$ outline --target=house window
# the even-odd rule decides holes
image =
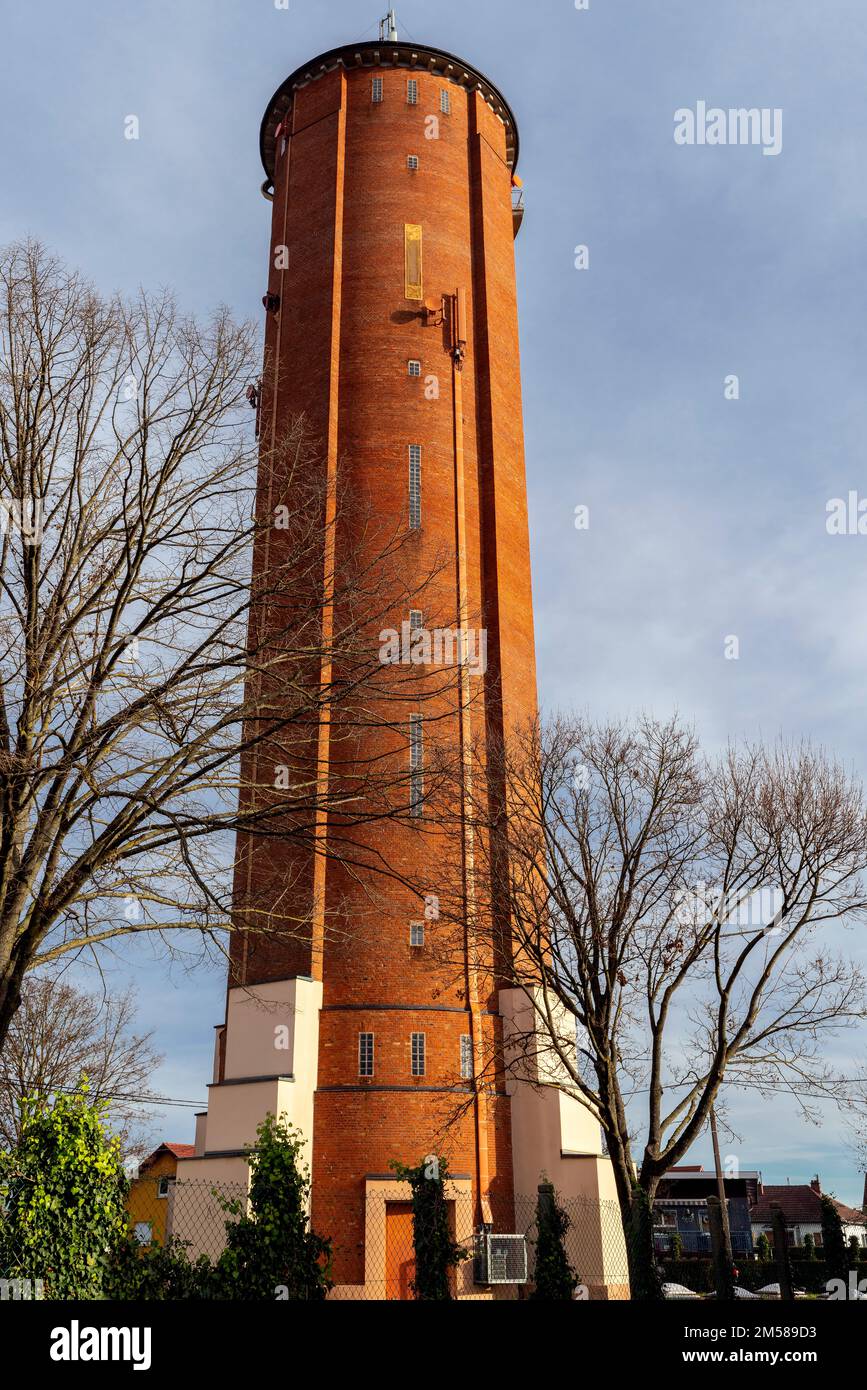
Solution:
[[[668,1210],[663,1210],[658,1207],[654,1207],[653,1214],[653,1224],[655,1228],[672,1229],[676,1229],[677,1223],[675,1213]]]
[[[384,90],[382,77],[374,77],[372,81],[372,102],[375,104],[381,104],[383,101]]]
[[[166,1198],[168,1195],[170,1178],[167,1175],[158,1179],[157,1198]]]
[[[407,82],[407,103],[413,107],[418,104],[418,83],[416,79],[409,79]]]
[[[412,816],[421,817],[423,813],[423,724],[421,715],[415,714],[410,716],[410,807]]]
[[[416,948],[420,948],[424,946],[424,923],[410,923],[410,946]]]
[[[409,445],[409,519],[410,529],[417,530],[421,528],[421,445]]]
[[[411,637],[422,630],[423,626],[423,615],[421,610],[410,610],[409,620]]]
[[[419,157],[415,155],[409,155],[407,158],[407,166],[408,170],[414,172],[419,169]]]
[[[149,1245],[152,1240],[152,1224],[146,1221],[136,1222],[134,1228],[134,1237],[137,1243],[142,1246]]]
[[[411,1039],[412,1076],[425,1076],[425,1033],[412,1033]]]
[[[413,378],[421,378],[421,362],[418,360],[410,360],[408,363],[408,375]]]
[[[374,1034],[370,1032],[361,1032],[359,1036],[359,1077],[372,1077],[374,1073]]]
[[[473,1052],[472,1039],[470,1035],[461,1035],[460,1044],[461,1078],[465,1080],[473,1079]]]
[[[448,89],[444,88],[441,91],[440,104],[442,113],[447,115],[451,114],[451,104],[450,93]]]

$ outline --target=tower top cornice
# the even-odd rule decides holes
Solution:
[[[268,105],[260,131],[260,151],[263,165],[269,180],[274,179],[276,131],[290,108],[295,91],[341,67],[347,70],[386,68],[403,68],[430,72],[469,91],[477,91],[503,122],[506,130],[507,161],[513,172],[517,168],[519,149],[519,133],[515,115],[502,93],[478,68],[446,50],[413,43],[370,40],[363,43],[348,44],[329,50],[299,67],[280,85]]]

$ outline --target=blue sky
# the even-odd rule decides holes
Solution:
[[[864,489],[867,181],[867,9],[862,0],[595,0],[581,13],[572,1],[402,0],[397,12],[402,33],[464,55],[500,85],[518,115],[528,212],[517,246],[540,694],[547,705],[578,705],[598,715],[679,708],[713,749],[731,736],[811,735],[867,773],[863,710],[867,668],[867,537],[827,535],[827,499]],[[43,239],[107,290],[169,284],[196,313],[224,300],[241,316],[258,316],[267,262],[269,210],[259,193],[258,128],[268,97],[292,68],[331,46],[375,32],[378,7],[347,0],[217,0],[89,0],[86,6],[43,0],[39,5],[6,5],[3,20],[7,68],[0,94],[0,242],[28,232]],[[109,978],[138,985],[141,1019],[169,1057],[155,1081],[166,1096],[204,1098],[214,1025],[222,1016],[223,970],[167,971],[150,951],[127,952]],[[840,1197],[860,1204],[862,1187],[842,1120],[828,1107],[821,1128],[807,1127],[790,1105],[732,1096],[728,1109],[739,1139],[725,1147],[773,1181],[807,1182],[815,1171]],[[710,106],[782,108],[784,148],[774,159],[755,147],[679,147],[673,141],[673,114],[704,99]],[[836,1044],[852,1075],[867,1072],[863,1034]],[[191,1111],[167,1113],[161,1138],[191,1138]],[[591,507],[591,530],[576,533],[573,514],[580,503]],[[590,247],[590,270],[574,270],[574,246]],[[740,377],[740,400],[723,398],[727,375]],[[740,660],[724,660],[724,639],[740,638]],[[128,114],[139,117],[141,139],[123,139]],[[863,934],[851,932],[845,945],[864,960]],[[711,1161],[707,1144],[691,1160]]]

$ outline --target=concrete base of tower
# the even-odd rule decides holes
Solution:
[[[335,1239],[335,1298],[385,1300],[411,1298],[414,1260],[410,1187],[387,1171],[390,1157],[415,1155],[434,1128],[434,1104],[449,1102],[448,1092],[405,1094],[395,1112],[392,1093],[326,1086],[319,1093],[321,984],[310,979],[295,978],[229,990],[226,1022],[217,1029],[208,1110],[197,1117],[195,1157],[180,1161],[169,1199],[166,1232],[190,1243],[190,1254],[217,1257],[224,1245],[226,1216],[212,1194],[245,1199],[250,1185],[246,1151],[268,1113],[286,1118],[305,1138],[305,1156],[312,1169],[315,1103],[317,1133],[332,1135],[331,1148],[318,1153],[319,1177],[314,1169],[313,1220]],[[512,1066],[496,1127],[509,1151],[492,1236],[502,1238],[499,1257],[533,1225],[539,1182],[551,1181],[570,1212],[575,1249],[573,1260],[590,1299],[628,1298],[625,1248],[611,1164],[602,1151],[600,1128],[586,1108],[557,1088],[555,1074],[539,1062],[539,1048],[523,1048],[527,1066]],[[472,1123],[466,1118],[448,1195],[451,1228],[458,1243],[473,1253],[478,1232],[478,1194],[474,1191]],[[534,1009],[522,990],[504,990],[499,999],[506,1055],[513,1063],[532,1026]],[[512,1299],[521,1294],[514,1284],[476,1284],[472,1257],[455,1271],[453,1293],[457,1299]],[[379,1171],[359,1173],[354,1154]]]
[[[216,1029],[213,1078],[207,1111],[197,1116],[194,1158],[180,1160],[170,1199],[167,1227],[170,1234],[190,1242],[191,1255],[218,1255],[224,1244],[225,1215],[213,1197],[214,1186],[226,1197],[245,1197],[250,1185],[246,1148],[255,1142],[257,1128],[269,1114],[287,1119],[304,1137],[304,1158],[310,1165],[313,1124],[313,1099],[317,1084],[320,1010],[322,1002],[322,984],[300,977],[260,985],[232,988],[228,993],[226,1022]]]
[[[543,1178],[552,1184],[571,1217],[574,1246],[581,1251],[579,1274],[592,1299],[620,1299],[629,1297],[627,1255],[612,1164],[603,1153],[601,1127],[588,1109],[558,1086],[566,1074],[553,1049],[546,1047],[540,1036],[541,1001],[521,989],[500,990],[499,1009],[504,1021],[504,1049],[508,1072],[507,1089],[511,1097],[512,1155],[515,1193],[534,1194]],[[574,1022],[564,1013],[557,1023],[563,1046],[574,1045]]]

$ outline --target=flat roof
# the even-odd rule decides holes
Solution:
[[[503,121],[506,128],[507,160],[512,171],[516,170],[519,153],[519,135],[516,118],[509,104],[498,88],[475,66],[443,49],[404,42],[383,42],[370,40],[362,43],[348,44],[327,51],[296,69],[278,88],[268,105],[260,130],[260,150],[263,166],[269,179],[273,179],[275,163],[275,131],[289,109],[294,91],[338,67],[355,68],[397,67],[425,69],[470,90],[477,90]]]

